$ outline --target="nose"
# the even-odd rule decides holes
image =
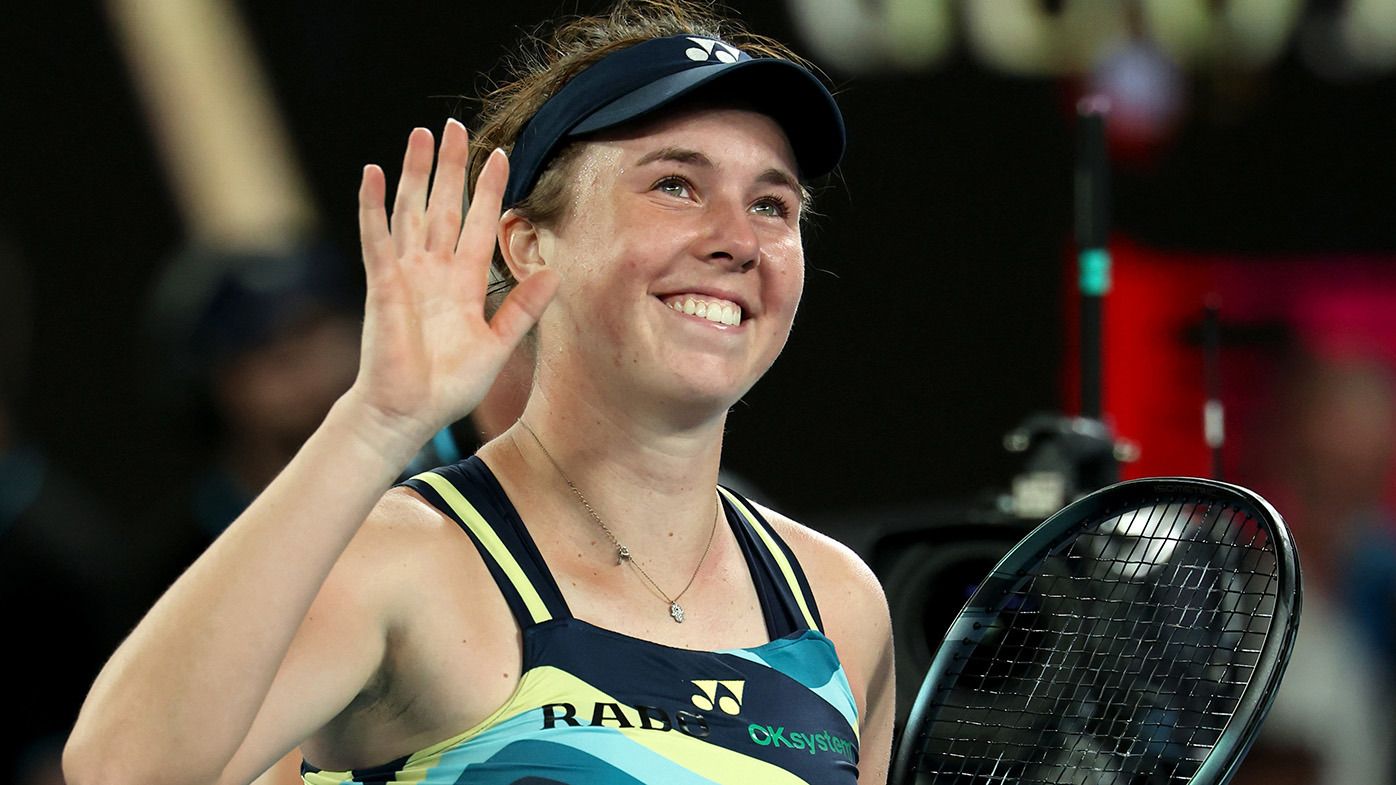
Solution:
[[[761,248],[760,237],[744,204],[727,200],[710,204],[709,226],[711,230],[703,239],[702,257],[712,262],[725,265],[736,271],[744,272],[754,269],[760,264]]]

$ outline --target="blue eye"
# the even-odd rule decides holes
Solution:
[[[660,179],[652,187],[653,189],[677,198],[692,198],[692,193],[689,183],[681,177],[675,175],[671,175]]]
[[[783,219],[789,216],[790,212],[789,206],[786,200],[778,196],[766,196],[754,203],[751,209],[755,213],[766,216]]]

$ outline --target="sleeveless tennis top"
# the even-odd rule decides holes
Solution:
[[[522,630],[523,668],[515,693],[477,726],[408,756],[370,769],[333,772],[302,764],[303,779],[309,785],[351,785],[357,783],[458,783],[466,785],[838,785],[856,783],[859,748],[857,706],[832,642],[820,632],[820,617],[805,577],[788,546],[744,498],[724,488],[719,489],[726,520],[736,536],[758,594],[770,642],[752,648],[700,651],[669,647],[607,630],[572,616],[526,527],[488,467],[476,457],[419,475],[404,482],[457,523],[477,547]]]

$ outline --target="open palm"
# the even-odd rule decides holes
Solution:
[[[410,136],[390,219],[385,209],[386,180],[380,167],[366,166],[359,194],[359,220],[367,283],[367,297],[361,364],[353,392],[395,426],[424,438],[471,411],[484,397],[509,355],[546,308],[557,288],[557,277],[547,270],[521,280],[490,321],[484,315],[486,288],[509,163],[502,151],[495,150],[481,172],[469,210],[461,222],[469,144],[465,128],[452,119],[444,130],[435,175],[432,179],[433,138],[429,131],[418,127]]]

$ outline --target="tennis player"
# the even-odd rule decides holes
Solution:
[[[470,142],[460,123],[447,122],[438,147],[427,129],[412,131],[390,211],[384,172],[366,166],[360,192],[360,228],[369,291],[358,379],[282,474],[167,592],[113,656],[92,688],[64,755],[70,784],[246,783],[299,745],[306,783],[885,783],[892,726],[892,651],[887,606],[875,577],[849,550],[716,484],[727,410],[765,373],[785,345],[802,292],[804,182],[833,170],[845,145],[840,110],[818,79],[784,48],[681,0],[630,0],[604,16],[568,21],[521,60],[518,79],[490,97],[474,144],[477,179],[462,221]],[[520,421],[467,460],[388,486],[426,440],[480,402],[514,347],[532,331],[537,341],[533,388]],[[499,272],[513,289],[487,320],[486,283],[497,241]]]

